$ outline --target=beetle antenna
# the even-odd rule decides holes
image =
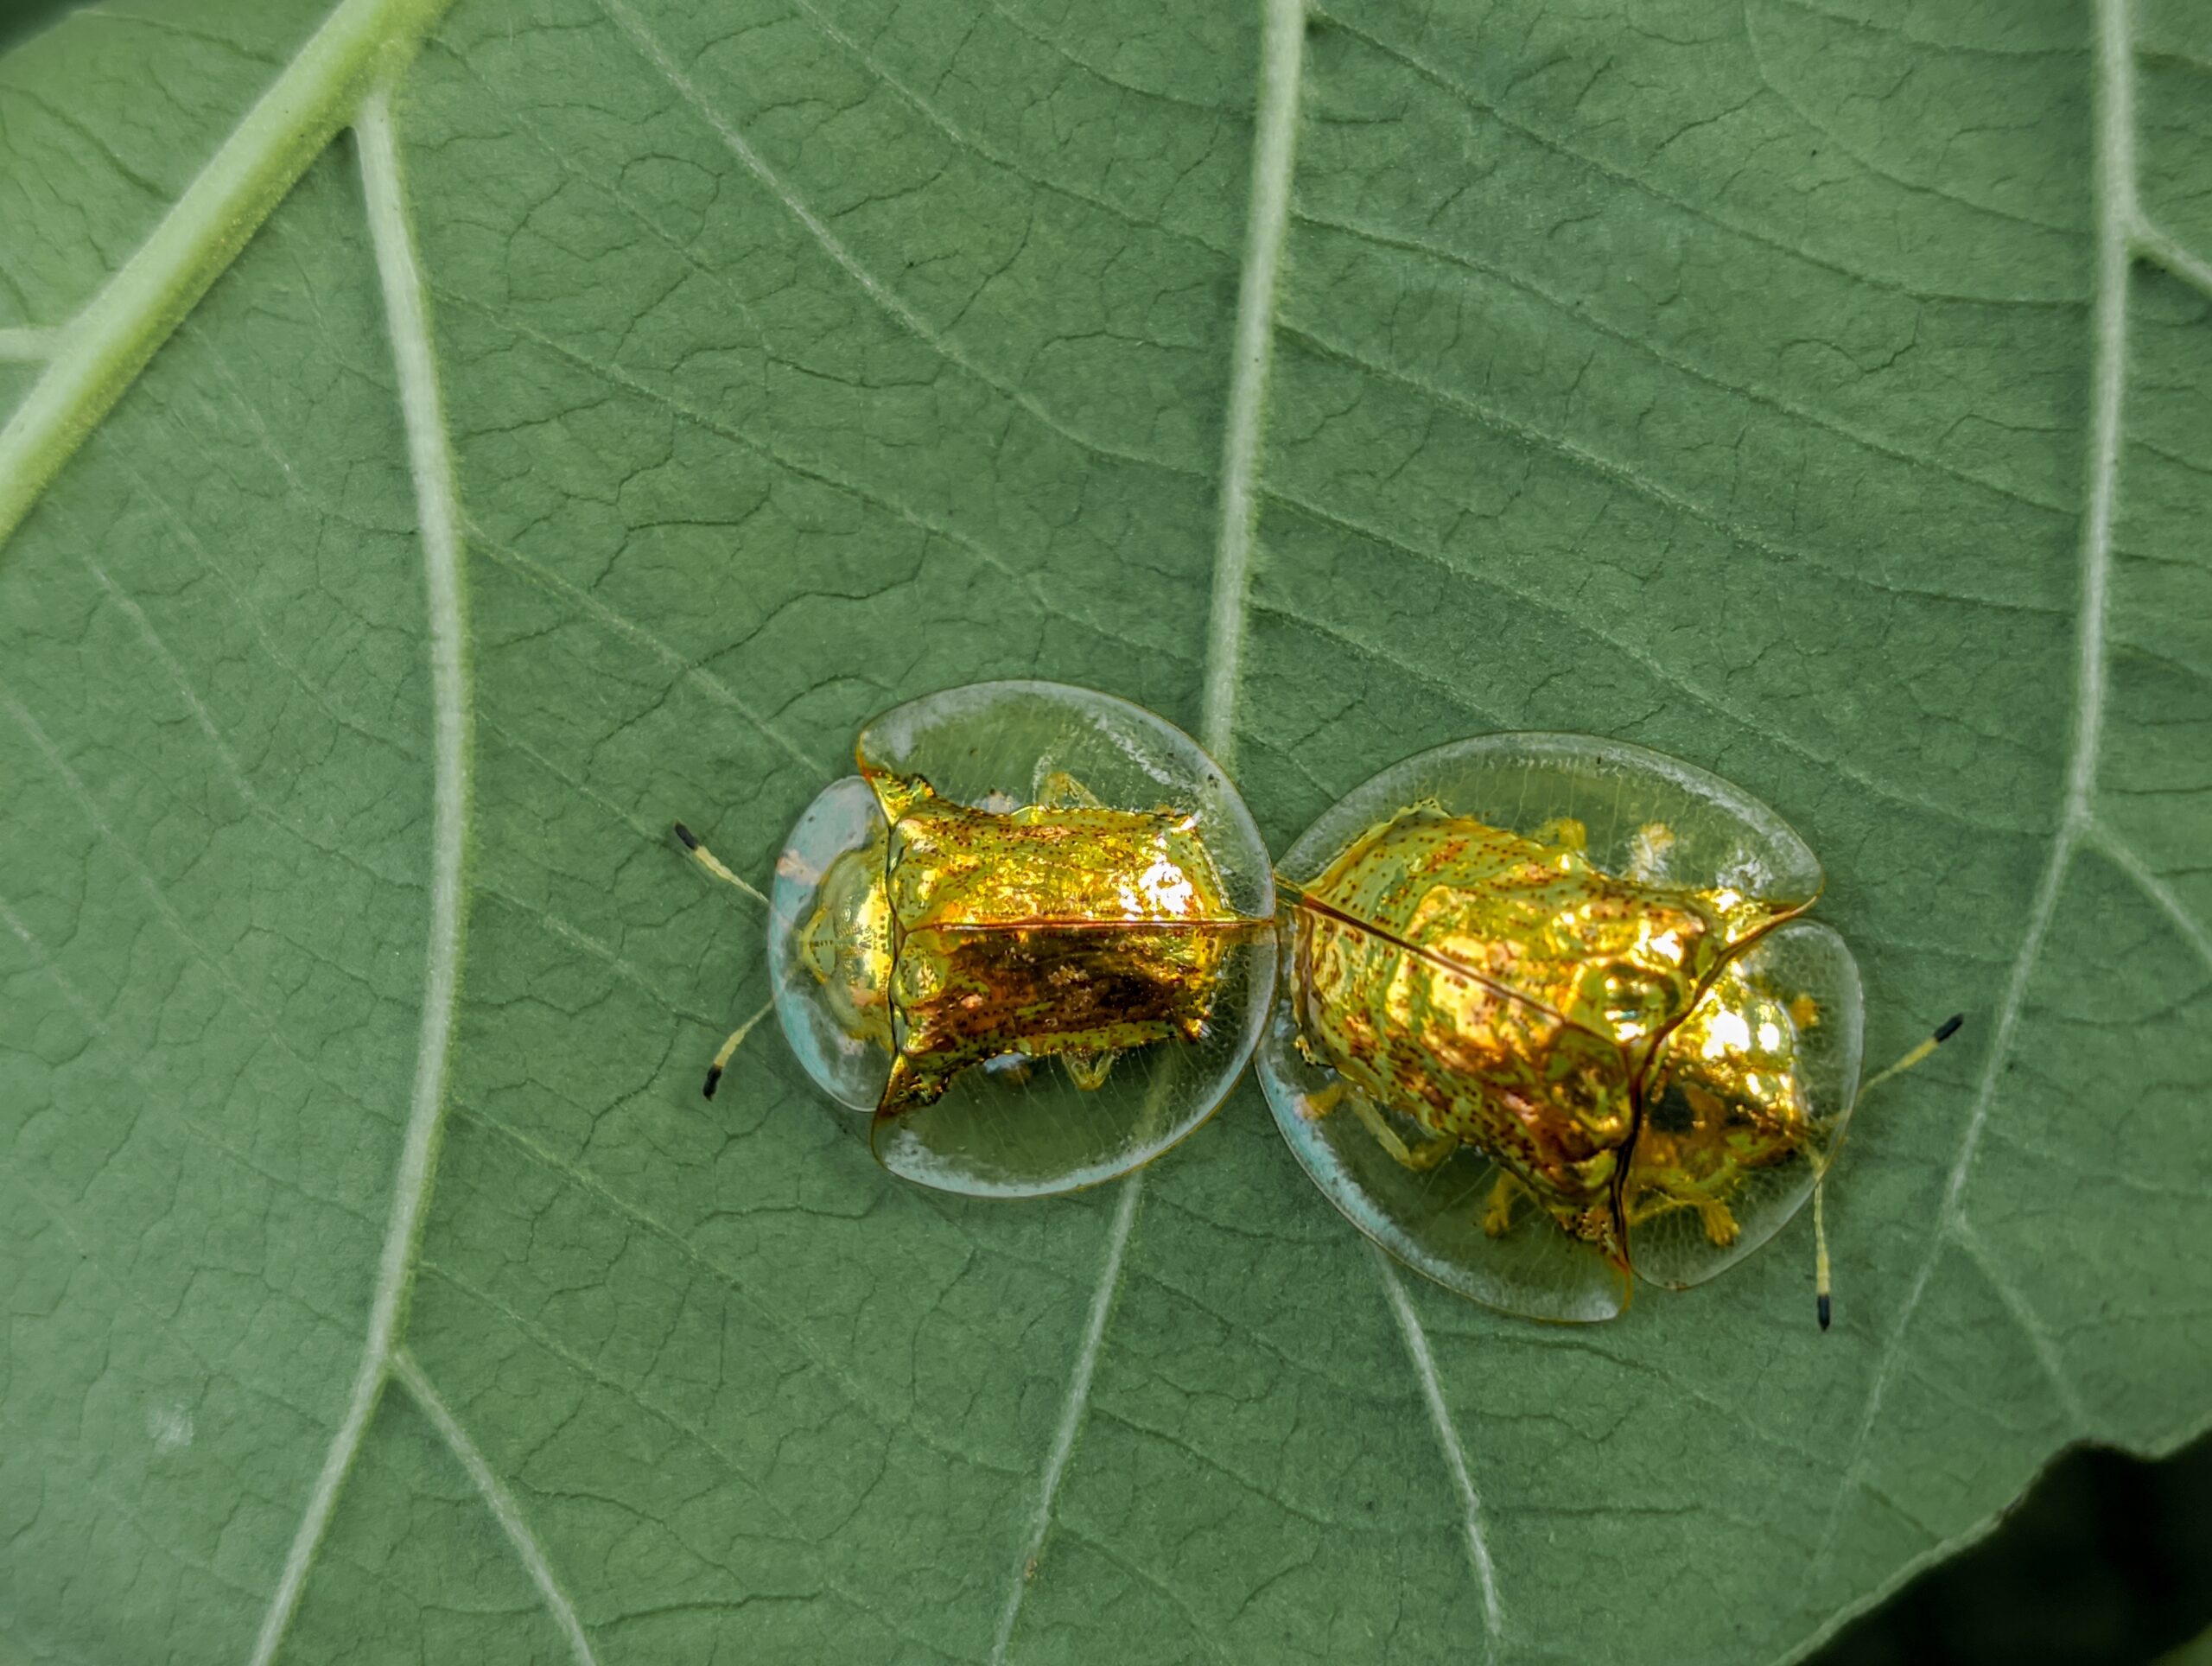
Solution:
[[[1819,1326],[1824,1332],[1831,1326],[1832,1311],[1830,1260],[1824,1221],[1824,1180],[1816,1181],[1814,1192],[1814,1223],[1816,1252],[1816,1307]]]
[[[702,1097],[710,1100],[714,1097],[718,1085],[727,1066],[750,1032],[766,1014],[769,1008],[764,1007],[747,1019],[728,1036],[714,1057],[703,1084]]]
[[[1832,1148],[1821,1164],[1815,1180],[1813,1201],[1816,1258],[1816,1312],[1821,1330],[1828,1330],[1832,1317],[1831,1268],[1824,1221],[1824,1190],[1826,1175],[1837,1154]],[[1919,1065],[1960,1030],[1964,1021],[1964,1014],[1955,1014],[1900,1059],[1862,1084],[1852,1103],[1853,1110],[1875,1087]]]
[[[708,849],[684,823],[677,821],[673,823],[673,833],[695,862],[708,873],[765,906],[770,900],[760,890],[728,867]]]
[[[1853,1110],[1875,1087],[1917,1066],[1935,1052],[1939,1046],[1956,1033],[1964,1022],[1964,1014],[1959,1013],[1946,1020],[1936,1030],[1896,1061],[1862,1084],[1853,1102]]]

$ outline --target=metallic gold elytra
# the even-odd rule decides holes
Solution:
[[[1294,993],[1303,1046],[1314,1062],[1333,1067],[1354,1091],[1497,1160],[1566,1230],[1625,1259],[1619,1186],[1638,1133],[1641,1087],[1656,1049],[1696,1010],[1709,1038],[1754,1022],[1749,984],[1720,974],[1758,934],[1799,909],[1719,888],[1693,888],[1601,872],[1586,858],[1580,824],[1560,821],[1528,837],[1422,804],[1369,830],[1305,889],[1294,909]],[[1719,1180],[1724,1139],[1680,1146],[1665,1168],[1636,1171],[1649,1211],[1695,1201],[1687,1192]],[[1675,1048],[1673,1083],[1681,1095],[1734,1096],[1750,1072],[1714,1070]],[[1656,823],[1637,834],[1630,868],[1647,873],[1662,860],[1673,836]]]
[[[825,874],[802,951],[849,1033],[888,1047],[893,1063],[877,1115],[893,1116],[937,1100],[961,1071],[998,1056],[1062,1057],[1079,1085],[1100,1086],[1118,1052],[1161,1040],[1196,1040],[1205,1030],[1231,939],[1255,927],[1233,909],[1193,817],[1170,808],[1134,812],[1105,807],[1065,775],[1049,779],[1038,803],[1002,810],[980,809],[941,798],[925,779],[872,768],[864,758],[863,772],[884,811],[887,826],[874,843],[841,855]]]

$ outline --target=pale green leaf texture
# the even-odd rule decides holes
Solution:
[[[364,126],[325,149],[67,461],[0,556],[0,1653],[34,1661],[1779,1660],[1986,1524],[2068,1441],[2169,1449],[2211,1412],[2212,574],[2202,535],[2212,426],[2212,31],[2184,2],[1441,6],[1350,0],[1102,8],[1024,0],[458,0]],[[896,1183],[836,1122],[765,1023],[707,1105],[702,1061],[766,995],[758,908],[709,889],[664,836],[679,814],[756,876],[870,713],[912,693],[1007,674],[1089,683],[1146,703],[1217,744],[1276,848],[1383,762],[1487,728],[1583,728],[1692,758],[1775,804],[1829,864],[1824,912],[1859,949],[1877,1053],[1963,1008],[1962,1039],[1864,1115],[1830,1199],[1840,1279],[1837,1330],[1813,1327],[1803,1229],[1726,1280],[1586,1332],[1513,1322],[1392,1274],[1302,1178],[1251,1088],[1141,1183],[1033,1207],[969,1204]],[[78,316],[311,40],[320,7],[205,2],[84,13],[0,60],[0,404],[23,401]]]

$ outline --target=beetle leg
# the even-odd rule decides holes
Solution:
[[[1039,783],[1037,801],[1041,806],[1061,809],[1098,809],[1105,807],[1103,802],[1067,772],[1056,770],[1046,774]]]
[[[1424,1172],[1446,1159],[1460,1142],[1453,1136],[1445,1134],[1418,1148],[1410,1148],[1389,1123],[1379,1109],[1365,1095],[1352,1090],[1346,1102],[1366,1129],[1395,1160],[1413,1172]]]
[[[1319,1092],[1305,1099],[1300,1106],[1302,1114],[1317,1120],[1331,1112],[1344,1100],[1349,1090],[1347,1084],[1339,1078]]]
[[[1717,1247],[1727,1247],[1735,1242],[1740,1232],[1739,1225],[1726,1204],[1715,1199],[1699,1199],[1694,1202],[1707,1238]]]
[[[1068,1073],[1077,1087],[1084,1091],[1095,1091],[1103,1087],[1118,1053],[1116,1048],[1066,1052],[1060,1056]]]
[[[1482,1218],[1482,1225],[1486,1235],[1493,1238],[1503,1237],[1510,1228],[1514,1207],[1523,1190],[1511,1174],[1501,1170],[1494,1184]]]
[[[1632,838],[1624,877],[1640,882],[1651,882],[1662,878],[1668,854],[1677,837],[1666,823],[1654,821],[1640,827]]]
[[[1663,1179],[1644,1182],[1625,1205],[1626,1223],[1631,1227],[1637,1227],[1679,1209],[1694,1205],[1694,1200],[1671,1190],[1669,1180]]]
[[[1536,830],[1534,837],[1536,843],[1554,849],[1561,849],[1579,852],[1586,849],[1588,835],[1585,823],[1575,817],[1563,817],[1547,821]]]

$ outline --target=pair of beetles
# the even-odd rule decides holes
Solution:
[[[1618,1315],[1638,1278],[1675,1288],[1699,1283],[1752,1252],[1814,1198],[1859,1097],[1862,998],[1854,958],[1835,932],[1803,918],[1823,884],[1814,854],[1771,810],[1713,774],[1640,747],[1572,734],[1495,733],[1440,747],[1388,768],[1334,806],[1274,864],[1234,785],[1187,734],[1132,703],[1062,684],[1008,681],[956,689],[901,705],[862,728],[855,774],[830,785],[801,816],[775,868],[767,942],[780,1026],[812,1079],[840,1103],[868,1114],[876,1155],[903,1177],[969,1195],[1036,1196],[1102,1182],[1150,1160],[1205,1120],[1251,1059],[1291,1148],[1330,1199],[1392,1256],[1462,1294],[1535,1319],[1589,1322]],[[1959,1027],[1955,1017],[1875,1081],[1916,1064]],[[704,868],[734,878],[680,823],[676,834]],[[1818,1317],[1830,1318],[1825,1241],[1817,1257]]]

